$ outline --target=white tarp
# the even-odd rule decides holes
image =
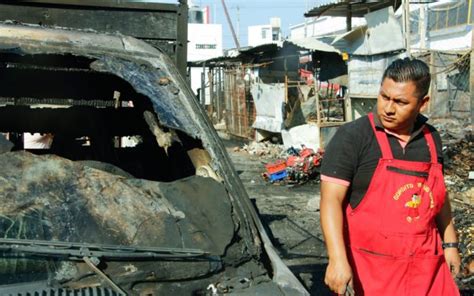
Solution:
[[[315,152],[320,146],[320,138],[319,129],[316,124],[306,124],[304,125],[297,126],[287,130],[282,130],[281,133],[284,147],[287,149],[291,147],[299,148],[303,145],[308,148],[312,148]]]
[[[251,89],[251,93],[253,97],[256,109],[256,119],[253,125],[253,128],[259,129],[271,132],[280,133],[283,127],[283,111],[285,99],[285,88],[283,83],[268,84],[260,83],[253,83]]]
[[[331,44],[339,48],[344,44],[349,47],[346,48],[347,52],[353,55],[373,55],[401,50],[405,48],[401,25],[394,14],[392,7],[388,7],[369,13],[364,16],[367,22],[367,25],[359,27],[347,33],[345,33],[337,37]]]

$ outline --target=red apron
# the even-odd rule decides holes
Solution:
[[[376,130],[372,112],[369,118],[383,155],[379,161],[367,192],[359,205],[353,210],[348,204],[345,213],[345,232],[349,259],[354,275],[354,289],[356,295],[441,295],[445,296],[459,295],[459,291],[451,275],[444,257],[440,239],[435,222],[435,217],[440,211],[445,199],[445,188],[442,167],[437,160],[436,148],[431,134],[426,126],[423,131],[431,156],[431,162],[419,162],[399,160],[393,158],[391,149],[385,132]]]

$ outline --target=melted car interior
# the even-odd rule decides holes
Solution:
[[[53,154],[75,161],[89,160],[107,163],[116,166],[137,178],[160,181],[171,181],[194,175],[196,170],[187,152],[197,148],[202,150],[202,143],[180,131],[160,126],[163,132],[173,134],[172,146],[161,148],[144,117],[145,112],[151,112],[159,123],[149,98],[136,92],[128,82],[112,74],[93,71],[89,66],[95,59],[68,55],[21,55],[3,52],[0,56],[0,131],[14,144],[13,151],[26,150],[35,154]],[[26,136],[33,134],[53,140],[44,147],[32,147],[26,141]]]

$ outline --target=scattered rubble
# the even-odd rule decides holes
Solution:
[[[455,224],[457,229],[459,242],[460,242],[460,250],[462,262],[462,268],[461,273],[457,280],[457,283],[461,291],[474,291],[474,226],[472,218],[474,214],[474,205],[464,205],[464,207],[454,209],[453,216]]]
[[[283,146],[279,144],[275,144],[268,142],[255,142],[255,141],[248,144],[243,145],[243,147],[235,147],[233,152],[245,152],[251,155],[263,156],[267,156],[270,158],[283,158],[287,155],[286,150]]]
[[[474,137],[474,133],[467,133],[465,137],[457,142],[449,144],[445,147],[444,151],[446,183],[448,190],[453,200],[462,203],[472,204],[474,201],[473,181],[469,179],[470,172],[472,172],[474,165],[474,156],[472,152],[474,149],[474,145],[473,141]]]
[[[456,119],[430,119],[430,124],[434,126],[440,134],[444,145],[450,145],[458,142],[466,137],[466,135],[471,134],[472,136],[473,130],[473,125],[465,122],[461,122],[460,120]]]
[[[469,205],[474,203],[474,192],[473,181],[469,178],[474,166],[474,155],[472,152],[474,149],[474,142],[473,144],[474,135],[472,131],[465,134],[463,138],[455,142],[453,140],[443,148],[444,159],[445,163],[445,182],[447,186],[447,189],[455,206],[464,204]]]
[[[466,128],[461,128],[461,125],[455,125],[451,119],[438,127],[444,143],[443,151],[445,166],[445,181],[448,193],[452,202],[454,223],[458,232],[463,269],[460,276],[457,280],[459,286],[462,292],[467,291],[470,293],[474,290],[474,224],[473,220],[474,212],[474,181],[470,177],[472,173],[474,165],[474,142],[473,144],[474,135],[471,125]]]

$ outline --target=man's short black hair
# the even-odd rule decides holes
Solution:
[[[396,82],[406,82],[411,81],[415,84],[417,91],[417,96],[420,100],[428,94],[431,79],[430,75],[429,68],[426,63],[420,60],[416,59],[406,58],[394,60],[385,71],[383,75],[382,82],[387,78],[389,78]]]

